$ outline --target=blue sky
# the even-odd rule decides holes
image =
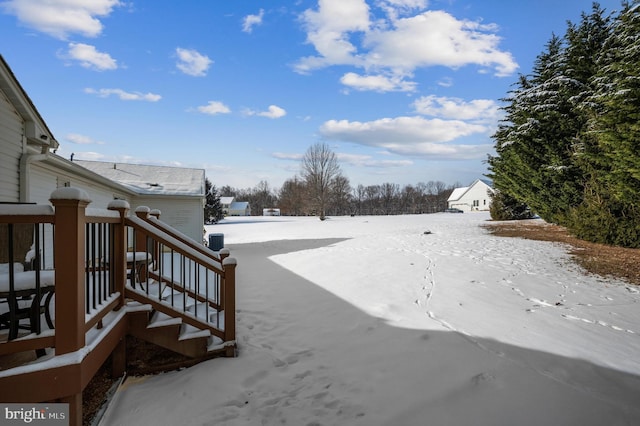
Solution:
[[[493,145],[491,136],[500,117],[499,104],[521,72],[527,74],[552,34],[564,35],[567,21],[578,22],[583,11],[591,11],[591,0],[406,0],[196,1],[154,0],[138,1],[98,0],[0,0],[0,51],[60,144],[59,155],[81,159],[203,168],[214,185],[250,188],[265,180],[274,190],[300,172],[300,157],[315,142],[326,142],[339,157],[341,168],[353,186],[392,183],[403,185],[434,180],[465,185],[486,173],[485,160]],[[620,9],[620,1],[599,1],[609,12]]]

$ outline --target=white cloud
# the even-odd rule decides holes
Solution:
[[[318,10],[306,10],[303,14],[302,19],[307,32],[307,42],[313,45],[320,56],[302,58],[295,67],[298,72],[307,72],[317,68],[337,64],[357,64],[361,61],[356,57],[357,48],[349,41],[349,34],[355,32],[363,32],[368,31],[370,25],[369,18],[369,7],[364,0],[320,0]]]
[[[198,107],[195,109],[199,112],[210,115],[226,114],[231,112],[228,106],[221,102],[217,101],[209,101],[208,105]]]
[[[361,91],[371,90],[373,91],[384,92],[395,91],[410,92],[415,91],[417,85],[413,82],[406,81],[397,76],[371,75],[362,76],[352,72],[350,72],[343,75],[340,81],[344,85],[350,88]]]
[[[478,99],[467,102],[459,98],[445,97],[439,97],[431,95],[417,99],[413,104],[416,112],[422,115],[452,119],[496,122],[500,114],[499,106],[494,100],[486,99]]]
[[[74,144],[83,145],[89,145],[96,144],[100,145],[104,144],[103,142],[95,141],[91,138],[87,136],[79,134],[72,133],[65,135],[65,140],[66,140]]]
[[[474,64],[489,68],[494,67],[497,76],[506,76],[516,72],[517,65],[510,53],[501,51],[497,47],[501,39],[490,31],[496,31],[493,26],[465,20],[459,20],[444,11],[429,11],[409,18],[395,20],[393,30],[375,30],[366,34],[365,46],[371,48],[367,54],[367,62],[372,65],[400,69],[406,72],[412,72],[415,68],[440,65],[454,68]]]
[[[367,146],[383,148],[392,153],[401,155],[434,156],[459,159],[468,158],[482,158],[491,145],[457,145],[448,143],[458,138],[487,132],[488,127],[458,120],[426,119],[422,117],[398,117],[396,118],[387,118],[366,122],[351,122],[347,120],[331,120],[324,123],[320,129],[321,135],[328,139],[345,141]]]
[[[442,87],[449,87],[453,86],[453,79],[449,77],[444,77],[438,81],[437,84]]]
[[[178,61],[176,65],[179,70],[188,75],[195,76],[205,76],[210,66],[213,62],[210,58],[205,55],[200,54],[197,50],[178,48],[176,50]]]
[[[378,168],[385,168],[383,169],[405,167],[415,164],[412,160],[375,160],[371,155],[350,154],[346,153],[336,152],[336,156],[340,162],[346,164],[357,167]],[[300,153],[291,153],[275,152],[270,155],[277,159],[289,161],[298,162],[303,158],[304,154]]]
[[[297,153],[289,153],[275,152],[271,154],[271,156],[278,159],[289,160],[298,161],[302,159],[303,158],[303,154]]]
[[[255,25],[261,25],[264,14],[264,10],[260,8],[258,15],[247,15],[243,20],[243,24],[242,31],[244,32],[251,33]]]
[[[69,43],[69,48],[67,54],[63,57],[73,60],[78,61],[83,67],[100,71],[117,69],[118,67],[116,60],[112,58],[109,54],[97,51],[96,46],[80,43]]]
[[[88,94],[94,94],[100,97],[105,98],[109,97],[112,95],[116,96],[120,99],[126,101],[141,101],[156,102],[160,100],[161,96],[157,94],[150,93],[132,92],[127,92],[121,89],[99,89],[87,88],[83,91]]]
[[[398,18],[398,16],[410,13],[415,9],[424,10],[428,5],[428,0],[379,0],[378,4],[380,8],[384,10],[390,20],[394,20]]]
[[[337,152],[336,155],[339,161],[345,163],[356,166],[376,168],[386,168],[405,167],[413,165],[415,163],[410,160],[376,160],[368,155],[362,155],[341,153]]]
[[[75,0],[7,0],[0,5],[9,13],[14,15],[25,25],[60,39],[66,39],[69,34],[78,34],[88,37],[95,37],[101,34],[103,26],[99,18],[107,17],[115,7],[123,4],[118,0],[93,0],[89,1]]]
[[[255,115],[275,119],[283,117],[286,115],[286,111],[282,108],[275,105],[270,105],[267,111],[263,111],[259,112],[248,109],[244,111],[244,115]]]
[[[416,8],[421,9],[425,8],[428,4],[428,0],[383,0],[382,3],[386,3],[397,8],[412,9]]]
[[[306,10],[301,17],[307,36],[307,42],[315,48],[317,55],[300,58],[294,67],[297,72],[307,73],[319,68],[337,65],[348,65],[364,69],[370,75],[394,76],[395,80],[404,82],[420,67],[443,66],[455,69],[463,66],[474,65],[480,67],[480,72],[491,70],[499,77],[513,74],[518,66],[510,53],[499,49],[500,37],[496,36],[497,25],[484,25],[478,22],[458,19],[444,11],[425,11],[428,2],[420,0],[382,0],[376,3],[386,16],[372,20],[369,6],[362,0],[320,0],[316,10]],[[382,86],[362,81],[358,90],[364,90],[368,87],[377,91]],[[424,12],[416,14],[416,8]]]

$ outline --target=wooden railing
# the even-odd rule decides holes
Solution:
[[[47,328],[43,329],[40,308],[43,302],[49,302],[54,280],[53,274],[50,270],[53,266],[53,232],[55,217],[53,208],[49,206],[39,206],[32,204],[2,204],[0,209],[0,261],[2,270],[0,272],[0,333],[0,355],[35,350],[41,356],[45,354],[45,348],[52,347],[54,341],[53,332]]]
[[[146,207],[139,207],[133,216],[126,217],[125,224],[131,229],[128,233],[128,246],[132,251],[129,264],[132,279],[128,281],[126,297],[145,303],[150,303],[157,311],[174,316],[178,315],[185,323],[199,330],[207,330],[214,336],[210,346],[226,346],[229,356],[233,356],[235,349],[235,259],[229,257],[228,249],[217,253],[207,249],[193,240],[159,220],[160,211],[152,211]]]
[[[82,391],[108,357],[112,354],[112,374],[122,376],[126,365],[125,337],[129,331],[128,313],[141,310],[152,310],[181,320],[192,328],[211,335],[211,347],[227,356],[235,356],[235,260],[228,257],[228,252],[216,253],[208,251],[159,220],[157,213],[150,217],[149,209],[143,208],[130,216],[128,203],[116,199],[105,209],[86,208],[91,201],[84,191],[73,188],[60,188],[51,194],[51,206],[33,205],[0,205],[0,247],[6,247],[7,267],[6,276],[0,269],[0,278],[7,281],[6,292],[0,285],[0,401],[21,403],[55,401],[69,403],[71,425],[82,424]],[[37,351],[38,360],[27,365],[11,366],[2,364],[8,355],[28,352]],[[14,252],[19,227],[28,229],[29,257]],[[29,315],[19,318],[9,312],[11,302],[23,307]],[[12,334],[11,321],[17,321],[28,330]],[[32,291],[20,294],[29,276],[33,281]],[[28,271],[13,270],[18,263]],[[52,289],[49,285],[51,280],[56,281]],[[136,254],[143,253],[142,261]]]

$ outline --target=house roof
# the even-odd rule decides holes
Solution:
[[[460,199],[469,188],[470,187],[462,187],[458,188],[455,188],[449,197],[447,201],[455,201]]]
[[[220,203],[224,205],[229,205],[234,202],[234,197],[230,196],[226,197],[220,197]]]
[[[476,179],[472,184],[466,187],[455,188],[447,200],[448,201],[456,201],[461,199],[467,191],[469,191],[471,188],[479,183],[481,183],[491,189],[492,187],[491,182],[487,180],[480,179]]]
[[[230,204],[229,210],[246,210],[249,206],[249,202],[234,202]]]
[[[204,196],[205,182],[205,173],[203,169],[196,169],[124,163],[76,160],[72,162],[131,189],[140,195],[170,195],[193,196]]]

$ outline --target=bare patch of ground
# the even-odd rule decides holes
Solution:
[[[569,246],[569,252],[577,263],[584,268],[587,272],[605,277],[612,277],[623,280],[631,284],[640,285],[640,249],[634,249],[587,242],[574,237],[563,227],[547,223],[541,220],[522,220],[518,221],[490,222],[482,226],[496,236],[512,237],[543,241],[547,241],[565,244]]]

